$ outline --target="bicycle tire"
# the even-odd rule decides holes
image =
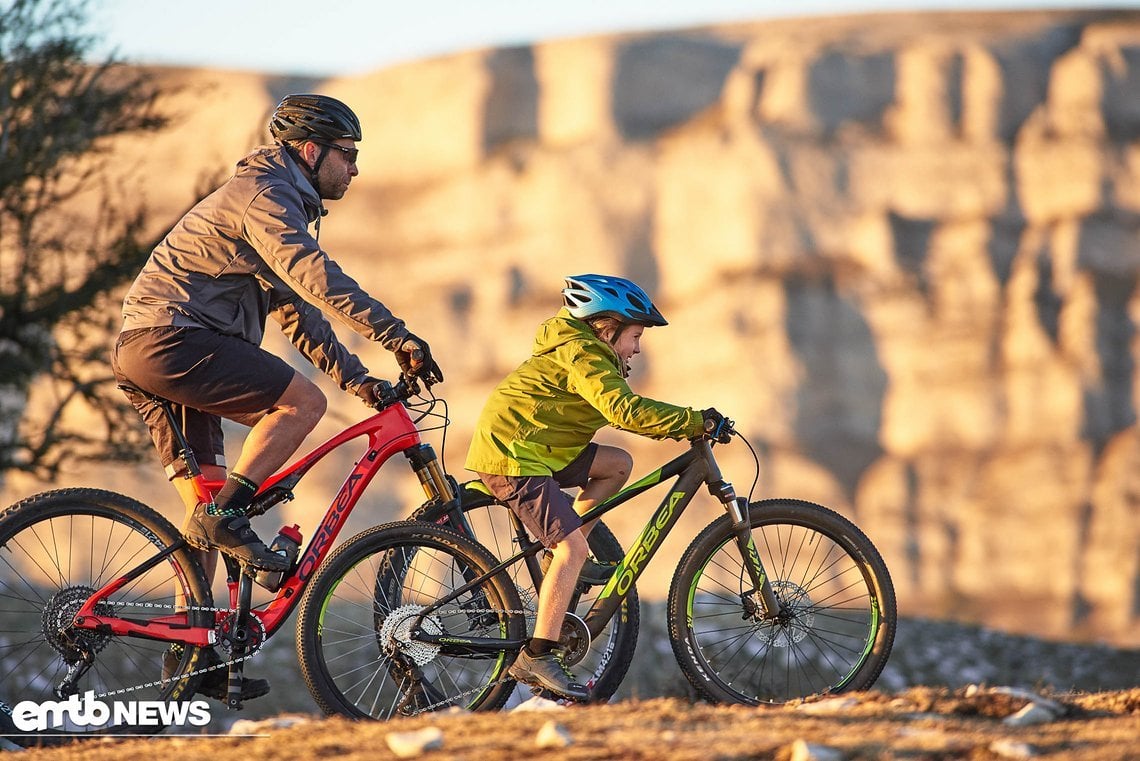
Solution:
[[[640,615],[639,598],[635,587],[631,587],[620,608],[583,653],[578,640],[571,649],[575,654],[568,665],[578,672],[586,672],[586,682],[591,686],[591,703],[607,702],[614,696],[627,674],[632,663],[639,633]],[[490,496],[478,490],[464,488],[461,495],[461,505],[474,539],[501,560],[514,554],[519,547],[509,520],[510,509]],[[591,556],[602,563],[616,564],[624,558],[625,551],[610,529],[599,518],[587,538]],[[525,564],[519,562],[507,569],[522,601],[523,607],[533,616],[537,610],[537,594]],[[449,526],[446,506],[437,502],[427,502],[414,514],[415,519]],[[600,590],[592,588],[580,596],[571,613],[584,617]]]
[[[105,490],[80,488],[49,491],[25,499],[0,513],[0,736],[23,747],[57,745],[82,737],[160,733],[168,725],[123,719],[114,724],[116,706],[110,705],[111,716],[100,725],[63,713],[59,727],[30,731],[13,717],[13,708],[23,701],[61,701],[52,689],[58,689],[70,665],[81,660],[80,651],[95,652],[94,664],[74,683],[74,693],[83,698],[91,690],[99,701],[154,701],[183,703],[190,700],[203,675],[182,676],[199,667],[202,649],[186,646],[180,655],[166,653],[169,643],[87,630],[69,630],[67,625],[92,593],[182,538],[179,533],[162,515],[131,498]],[[191,549],[179,549],[159,564],[113,594],[102,610],[138,620],[172,614],[177,593],[191,606],[211,607],[213,599],[202,568]],[[209,625],[210,612],[190,610],[190,624]]]
[[[673,651],[684,675],[697,691],[714,702],[751,704],[780,703],[820,694],[870,688],[884,668],[893,643],[897,617],[894,589],[886,565],[869,539],[851,522],[825,507],[798,500],[765,500],[749,505],[749,518],[756,548],[777,598],[785,605],[785,615],[776,621],[765,621],[746,610],[744,599],[752,589],[727,514],[706,527],[685,550],[669,591],[667,614]]]
[[[448,528],[414,521],[403,521],[367,529],[337,548],[311,579],[300,605],[296,628],[299,660],[303,676],[316,702],[326,714],[378,720],[457,706],[469,710],[497,710],[507,701],[516,684],[505,674],[517,653],[505,649],[496,655],[468,656],[443,653],[441,648],[414,641],[407,635],[418,611],[465,583],[464,573],[482,575],[498,562],[482,547]],[[526,632],[518,595],[505,573],[499,573],[427,618],[422,625],[438,634],[522,639]]]

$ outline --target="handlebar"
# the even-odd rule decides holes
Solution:
[[[380,379],[376,387],[378,400],[373,406],[377,411],[405,401],[420,394],[421,389],[418,380],[414,375],[401,376],[395,385],[386,380]]]

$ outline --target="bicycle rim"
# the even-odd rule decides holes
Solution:
[[[751,505],[752,538],[784,614],[770,621],[748,606],[757,602],[727,518],[715,522],[694,541],[682,561],[679,577],[670,596],[670,620],[674,633],[674,649],[686,675],[697,688],[715,700],[748,703],[778,703],[824,693],[869,687],[884,666],[893,640],[895,605],[890,579],[878,553],[858,529],[837,514],[809,503],[776,502]],[[678,607],[684,610],[683,623],[678,618]]]
[[[75,489],[35,495],[0,515],[0,727],[5,737],[21,745],[52,744],[90,735],[155,733],[182,715],[189,719],[188,706],[175,706],[163,717],[139,715],[139,701],[178,703],[190,699],[200,676],[184,677],[200,661],[197,647],[168,650],[168,643],[75,629],[70,625],[75,614],[93,592],[119,577],[177,539],[177,531],[157,513],[128,498],[108,492]],[[173,615],[176,603],[207,607],[212,603],[200,568],[189,552],[179,550],[96,606],[96,613],[140,619]],[[104,703],[108,713],[61,711],[33,728],[26,726],[32,718],[13,719],[12,709],[27,700],[37,704],[64,701],[71,696]],[[69,679],[68,674],[83,670],[79,678]]]
[[[576,675],[592,684],[592,702],[607,701],[616,693],[631,664],[637,640],[639,624],[639,605],[636,590],[632,588],[621,607],[596,637],[587,642],[578,637],[574,638],[572,650],[576,659],[570,666]],[[466,493],[464,497],[463,511],[473,538],[501,560],[511,556],[519,550],[510,519],[510,509],[500,503]],[[599,519],[588,538],[592,558],[605,563],[618,563],[624,556],[624,551],[610,530]],[[537,593],[525,563],[517,562],[506,569],[517,590],[531,628],[537,612]],[[570,613],[581,618],[588,612],[602,587],[592,587],[577,597]],[[432,503],[421,509],[421,520],[434,520],[444,516],[434,514],[441,509]],[[520,700],[525,700],[530,690],[528,686],[519,684]]]
[[[470,710],[500,708],[515,684],[504,675],[514,654],[504,651],[474,656],[450,653],[436,645],[415,641],[411,632],[421,610],[491,568],[491,560],[465,539],[440,527],[409,523],[378,527],[355,537],[336,551],[315,578],[298,618],[298,638],[302,651],[302,668],[313,695],[326,712],[380,720],[456,706]],[[516,595],[502,587],[503,575],[489,579],[422,620],[423,631],[456,637],[521,638],[523,626]]]

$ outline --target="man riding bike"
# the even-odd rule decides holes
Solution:
[[[372,403],[376,384],[361,361],[339,341],[325,314],[394,352],[401,368],[436,382],[443,378],[426,342],[414,335],[382,303],[365,292],[318,244],[320,220],[327,212],[322,202],[341,198],[358,172],[356,143],[363,139],[359,119],[346,104],[325,95],[293,94],[280,101],[267,127],[275,144],[259,148],[239,161],[234,175],[185,214],[152,253],[124,299],[124,323],[112,353],[113,371],[147,424],[163,464],[187,508],[182,532],[190,544],[202,550],[216,549],[255,569],[283,570],[288,561],[268,549],[251,527],[246,511],[261,482],[287,461],[325,413],[326,398],[316,385],[279,358],[260,348],[267,316],[272,316],[302,355],[344,389]],[[192,485],[181,470],[178,448],[165,416],[146,393],[172,401],[205,476],[224,484],[211,503],[199,502]],[[221,418],[251,427],[236,463],[226,474]],[[225,670],[216,670],[206,677],[220,682],[224,696]],[[211,577],[217,558],[211,553],[204,564]],[[260,685],[242,693],[268,691]]]

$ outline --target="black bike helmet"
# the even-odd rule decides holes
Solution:
[[[269,123],[269,130],[273,139],[280,143],[308,140],[319,142],[329,142],[344,138],[360,141],[362,137],[360,121],[351,109],[339,100],[319,94],[291,94],[284,97],[276,108]]]
[[[614,317],[623,322],[643,325],[647,327],[668,325],[666,320],[645,292],[633,282],[621,277],[591,274],[566,277],[566,286],[563,290],[564,303],[571,315],[578,319],[602,316]]]

